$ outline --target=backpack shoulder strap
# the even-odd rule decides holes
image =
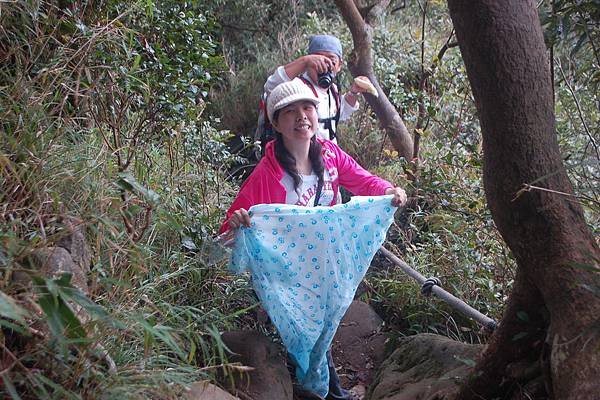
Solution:
[[[335,119],[336,123],[339,122],[341,107],[341,96],[337,88],[337,85],[330,85],[330,90],[335,100],[336,104],[336,112]]]
[[[259,103],[258,116],[254,138],[255,143],[258,142],[260,143],[260,150],[256,151],[256,158],[259,159],[264,155],[264,150],[267,142],[273,139],[274,135],[273,128],[271,122],[268,117],[266,106],[266,93],[263,93],[260,99]]]
[[[323,182],[320,180],[319,179],[313,206],[315,206],[315,207],[319,205],[319,202],[321,195],[323,187]]]
[[[314,86],[310,81],[303,76],[298,76],[298,78],[304,82],[312,91],[316,98],[317,97],[318,99],[318,95]]]

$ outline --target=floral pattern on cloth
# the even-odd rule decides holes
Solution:
[[[391,203],[392,195],[374,197],[360,196],[353,197],[350,202],[333,206],[306,207],[283,204],[261,204],[250,207],[251,227],[238,229],[231,255],[230,268],[235,274],[249,270],[252,277],[254,289],[280,335],[296,366],[296,378],[303,388],[325,397],[328,392],[329,376],[326,355],[338,326],[353,298],[357,288],[368,268],[372,259],[384,240],[396,209]]]

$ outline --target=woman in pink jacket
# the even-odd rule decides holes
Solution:
[[[267,101],[267,113],[276,131],[275,139],[266,145],[265,155],[242,186],[238,195],[228,210],[226,219],[219,232],[224,232],[231,228],[235,229],[241,225],[250,226],[250,217],[247,211],[252,205],[279,203],[309,206],[320,205],[335,205],[338,198],[339,186],[343,186],[356,195],[394,195],[392,202],[394,206],[401,206],[407,201],[404,190],[368,172],[338,146],[332,142],[316,138],[315,132],[318,128],[318,117],[315,110],[318,100],[307,86],[297,78],[291,81],[281,84],[272,92]]]
[[[336,204],[340,184],[356,195],[374,196],[381,195],[394,195],[391,203],[395,206],[401,206],[407,201],[404,190],[368,172],[333,142],[316,138],[318,119],[316,108],[318,101],[309,87],[298,78],[281,84],[272,91],[267,100],[267,110],[268,116],[276,132],[275,139],[266,145],[265,155],[242,186],[239,193],[227,213],[227,217],[221,228],[221,232],[234,231],[242,225],[250,227],[250,216],[247,210],[253,205],[278,203],[311,206]],[[328,399],[351,399],[350,395],[339,386],[339,380],[329,353],[328,355],[330,378]]]
[[[342,185],[356,195],[373,196],[393,194],[392,205],[401,207],[406,201],[406,193],[400,188],[368,172],[333,142],[315,138],[319,120],[316,107],[319,101],[305,83],[298,78],[281,84],[272,91],[267,100],[267,114],[276,131],[275,139],[267,144],[265,154],[252,173],[240,188],[240,192],[227,212],[227,217],[221,228],[221,232],[231,231],[225,236],[229,236],[242,225],[250,227],[250,216],[247,210],[255,204],[285,203],[311,207],[318,205],[335,205],[339,198],[339,187]],[[350,395],[340,387],[338,378],[330,353],[328,355],[330,378],[328,399],[351,399]]]

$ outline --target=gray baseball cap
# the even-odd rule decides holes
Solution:
[[[335,54],[342,60],[342,47],[341,43],[339,39],[333,36],[329,35],[314,35],[309,38],[308,54],[313,54],[319,52],[327,52]]]

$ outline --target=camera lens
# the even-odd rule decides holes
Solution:
[[[331,71],[327,71],[318,75],[317,83],[321,88],[326,89],[330,87],[333,82],[334,76],[334,75]]]

